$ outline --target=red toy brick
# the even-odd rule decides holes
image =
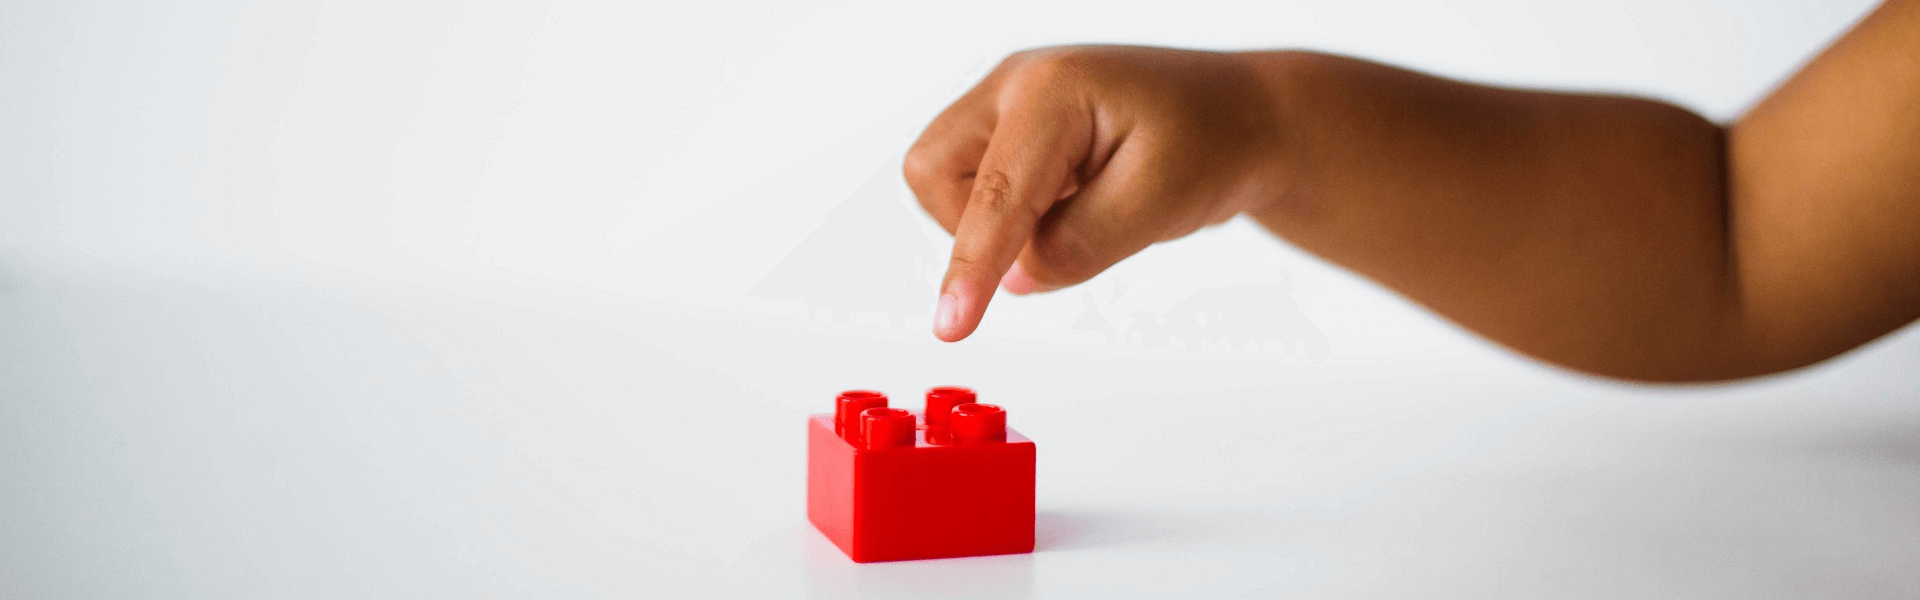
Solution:
[[[928,392],[924,416],[888,406],[883,393],[860,390],[840,394],[834,415],[813,415],[809,420],[808,515],[811,522],[855,562],[869,562],[1022,553],[1033,550],[1036,445],[1006,426],[1006,412],[997,406],[975,403],[975,394],[966,388],[940,387]]]

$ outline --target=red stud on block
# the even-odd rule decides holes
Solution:
[[[834,415],[813,415],[809,420],[808,483],[808,519],[856,563],[1032,552],[1034,532],[1035,444],[1006,426],[1006,412],[997,406],[976,403],[975,393],[963,387],[941,387],[928,391],[924,416],[888,406],[884,394],[861,390],[840,394]]]

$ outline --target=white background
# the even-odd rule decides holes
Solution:
[[[943,257],[945,237],[913,210],[894,172],[916,130],[1006,52],[1037,45],[1090,42],[1339,51],[1481,82],[1648,94],[1727,121],[1869,8],[1864,2],[1302,2],[856,4],[0,2],[0,597],[1071,597],[1915,597],[1920,585],[1920,335],[1909,329],[1814,369],[1728,386],[1644,387],[1595,380],[1527,362],[1238,221],[1149,251],[1077,291],[997,302],[977,338],[945,346],[925,332],[934,264],[884,274],[804,260],[799,248],[875,235],[874,253]],[[802,421],[846,387],[879,387],[908,402],[924,387],[971,384],[1040,445],[1039,552],[1024,556],[854,566],[804,523]],[[1236,286],[1285,290],[1332,350],[1322,361],[1277,346],[1144,348],[1069,328],[1080,315],[1166,312],[1199,291]],[[923,287],[926,303],[891,300],[876,311],[808,304],[852,286],[900,283]],[[778,273],[820,283],[795,299],[748,293]]]

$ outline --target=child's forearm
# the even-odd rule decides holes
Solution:
[[[1347,266],[1504,345],[1574,368],[1633,378],[1670,380],[1737,375],[1746,366],[1729,345],[1736,296],[1729,277],[1721,129],[1679,108],[1643,100],[1516,91],[1458,83],[1367,62],[1313,54],[1268,53],[1248,57],[1264,75],[1296,148],[1284,193],[1252,214],[1261,224],[1312,253]]]
[[[1260,223],[1310,251],[1363,273],[1469,328],[1520,351],[1582,370],[1636,379],[1697,381],[1760,374],[1810,364],[1866,342],[1920,316],[1920,11],[1914,2],[1892,2],[1880,9],[1727,131],[1679,108],[1644,100],[1504,90],[1451,82],[1365,62],[1301,53],[1249,54],[1300,144],[1289,187],[1276,200],[1251,212]]]

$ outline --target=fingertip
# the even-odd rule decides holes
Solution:
[[[936,337],[947,342],[957,342],[970,336],[982,321],[987,302],[990,298],[994,288],[990,283],[968,282],[955,279],[941,295],[935,314],[934,331]]]
[[[949,292],[940,295],[935,313],[934,328],[935,337],[946,342],[956,342],[964,338],[965,334],[960,331],[958,300],[956,294]]]

